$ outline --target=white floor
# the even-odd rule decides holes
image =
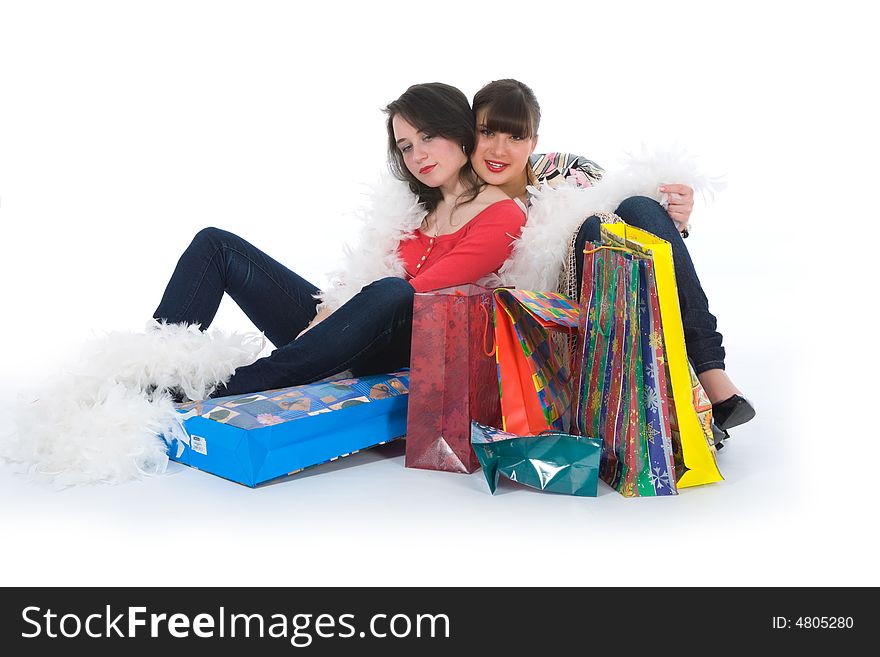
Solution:
[[[146,585],[160,584],[297,585],[360,584],[385,585],[542,584],[618,585],[878,584],[873,534],[877,515],[864,513],[865,503],[847,486],[832,486],[832,472],[816,472],[806,451],[816,444],[804,442],[788,426],[790,416],[768,379],[765,387],[753,381],[748,390],[760,410],[757,419],[736,431],[718,458],[725,482],[681,491],[677,498],[625,499],[601,483],[598,499],[545,494],[505,481],[492,497],[480,471],[471,476],[406,469],[400,440],[253,490],[173,463],[168,475],[126,485],[81,487],[58,492],[14,474],[5,465],[0,471],[0,521],[5,539],[0,544],[0,580],[7,585],[65,584]],[[740,360],[740,368],[765,366],[775,357],[771,351]]]
[[[320,285],[352,223],[342,215],[357,206],[359,189],[383,164],[385,134],[381,107],[412,83],[434,79],[459,85],[469,96],[487,81],[513,75],[533,84],[544,110],[538,149],[582,152],[611,168],[624,146],[679,142],[727,174],[728,189],[709,207],[698,203],[688,244],[728,348],[728,370],[759,411],[756,420],[736,430],[718,459],[726,481],[662,499],[624,499],[604,486],[597,500],[550,495],[506,484],[492,497],[480,473],[468,476],[405,469],[400,444],[390,445],[254,490],[184,467],[145,482],[54,491],[0,466],[0,585],[571,584],[879,585],[875,373],[876,260],[870,249],[878,221],[865,197],[876,190],[879,109],[869,86],[877,45],[858,3],[837,3],[833,11],[749,3],[725,13],[674,0],[669,4],[596,3],[545,12],[524,1],[503,16],[453,0],[446,14],[396,1],[357,9],[341,24],[337,5],[275,5],[251,12],[196,2],[156,4],[149,12],[112,3],[1,6],[0,19],[0,88],[0,219],[2,223],[0,355],[0,435],[17,394],[39,387],[92,330],[139,329],[154,309],[180,252],[198,229],[212,224],[237,232]],[[479,23],[472,46],[450,52],[420,51],[418,46],[448,42],[430,35],[461,34],[468,15]],[[227,329],[248,329],[242,314],[226,301],[214,325]],[[584,45],[537,55],[524,38]],[[364,47],[363,36],[388,32],[388,38]]]

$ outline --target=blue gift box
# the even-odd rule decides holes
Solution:
[[[409,381],[408,370],[394,373],[323,381],[311,384],[250,394],[223,397],[178,405],[178,411],[184,415],[184,428],[189,436],[189,445],[175,441],[169,446],[169,458],[184,464],[252,487],[264,482],[392,440],[405,435]]]

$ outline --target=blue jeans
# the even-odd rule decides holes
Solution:
[[[725,350],[722,344],[722,335],[716,330],[717,320],[709,311],[708,300],[701,286],[686,246],[674,223],[662,206],[651,198],[636,196],[624,200],[615,212],[628,224],[647,231],[669,242],[671,245],[687,352],[697,374],[712,369],[724,369]],[[600,240],[600,217],[592,216],[581,225],[575,247],[578,252],[583,252],[586,242]],[[576,258],[577,285],[579,290],[582,279],[583,258]]]
[[[276,347],[270,355],[235,371],[231,379],[214,396],[239,394],[310,383],[349,369],[357,376],[392,371],[409,364],[414,289],[408,282],[399,278],[385,278],[372,283],[300,338],[295,337],[315,318],[318,288],[236,235],[216,228],[206,228],[199,232],[181,257],[153,317],[172,323],[198,323],[204,331],[213,321],[224,293],[228,294]]]

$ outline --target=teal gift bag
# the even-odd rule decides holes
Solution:
[[[494,494],[500,475],[539,490],[572,495],[596,497],[602,447],[601,440],[551,431],[532,436],[518,436],[472,421],[471,426],[472,446],[483,469],[490,491]]]

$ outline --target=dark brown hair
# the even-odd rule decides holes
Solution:
[[[458,200],[456,205],[467,203],[475,199],[486,184],[472,170],[470,157],[475,145],[474,116],[466,96],[457,88],[441,83],[425,83],[411,86],[396,100],[392,102],[383,110],[387,115],[388,151],[389,168],[395,177],[406,182],[429,212],[434,211],[442,198],[442,192],[437,188],[428,187],[419,181],[407,168],[395,138],[392,123],[394,116],[400,116],[418,130],[432,136],[439,136],[454,141],[462,147],[466,160],[459,173],[459,178],[466,187],[466,192]]]
[[[473,112],[476,117],[484,110],[483,125],[493,132],[509,133],[523,138],[532,138],[537,137],[541,114],[537,99],[531,88],[519,81],[512,79],[503,79],[488,83],[475,94],[473,101]]]

